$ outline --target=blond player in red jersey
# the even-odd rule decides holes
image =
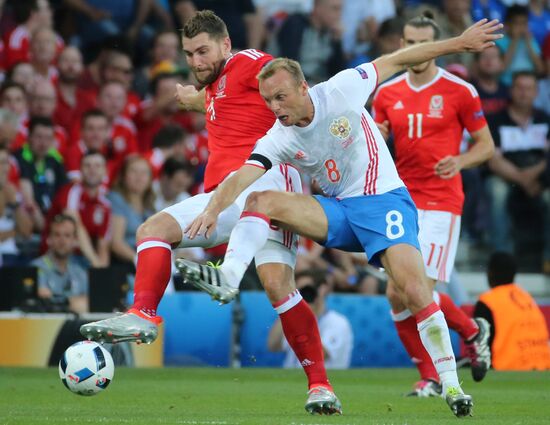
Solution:
[[[191,239],[182,232],[204,209],[211,197],[213,189],[243,164],[249,157],[257,140],[263,136],[275,121],[275,116],[267,107],[259,93],[257,75],[265,64],[273,59],[270,55],[251,49],[231,54],[231,42],[224,22],[211,11],[200,11],[183,28],[182,44],[188,63],[197,80],[205,88],[198,93],[194,87],[178,87],[177,99],[188,109],[205,112],[209,154],[204,183],[207,193],[191,197],[156,214],[139,227],[137,234],[137,261],[134,304],[127,313],[108,319],[83,325],[80,331],[86,338],[110,342],[129,341],[152,342],[157,336],[157,327],[162,321],[156,310],[171,275],[171,247],[212,247],[228,241],[231,231],[239,220],[249,193],[262,190],[301,191],[300,176],[294,168],[284,165],[276,167],[240,196],[222,215],[214,236]],[[305,408],[309,413],[330,414],[341,413],[341,405],[328,380],[324,364],[323,349],[315,315],[296,289],[293,277],[297,240],[291,232],[271,228],[268,241],[255,257],[258,273],[270,300],[280,317],[285,335],[303,367],[308,379],[308,396]],[[243,214],[241,220],[254,219]]]
[[[433,60],[410,68],[407,72],[381,86],[374,97],[373,108],[375,121],[393,133],[397,168],[419,211],[419,239],[427,274],[434,286],[437,281],[447,282],[454,265],[460,230],[460,223],[464,199],[460,170],[476,166],[489,159],[493,155],[494,144],[483,114],[479,97],[473,86],[438,67]],[[422,396],[434,396],[442,393],[437,372],[419,338],[414,318],[402,302],[394,283],[390,280],[386,291],[392,307],[392,316],[399,335],[407,351],[419,369],[421,379],[409,395]],[[450,328],[456,330],[465,341],[471,363],[474,380],[481,381],[490,366],[489,330],[487,321],[470,319],[447,295],[434,292],[434,298],[440,305]],[[440,29],[430,15],[413,18],[404,26],[402,47],[439,39]],[[473,146],[466,152],[460,155],[460,146],[465,128],[473,138]]]

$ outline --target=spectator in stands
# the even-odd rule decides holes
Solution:
[[[158,72],[157,69],[161,68],[166,69],[175,69],[181,65],[180,53],[181,49],[180,42],[177,34],[173,31],[161,31],[155,35],[151,52],[151,59],[150,64],[141,68],[135,76],[134,86],[143,98],[149,91],[149,86],[151,81]]]
[[[515,283],[516,267],[515,257],[507,253],[497,252],[490,256],[487,273],[490,290],[482,294],[475,306],[474,316],[486,319],[491,325],[491,333],[490,340],[492,356],[492,364],[495,370],[550,370],[550,357],[549,334],[546,321],[540,309],[530,294]]]
[[[543,57],[544,65],[546,72],[545,76],[539,79],[538,84],[538,93],[537,97],[535,101],[535,107],[544,111],[550,115],[550,30],[549,32],[544,45],[543,52]]]
[[[83,66],[82,55],[76,47],[68,46],[60,53],[57,64],[59,74],[57,84],[57,102],[54,114],[54,122],[63,127],[68,134],[70,134],[75,123],[80,122],[83,113],[95,106],[96,95],[93,91],[84,89],[78,86],[78,82],[83,72]]]
[[[550,29],[550,13],[547,9],[547,6],[545,0],[529,0],[529,20],[528,22],[530,31],[539,46],[543,46],[544,40]]]
[[[77,244],[77,224],[74,218],[69,215],[60,214],[55,216],[50,224],[50,230],[47,240],[48,250],[46,254],[32,261],[31,265],[38,268],[38,296],[45,301],[47,311],[69,311],[80,314],[88,312],[88,276],[86,271],[79,263],[73,254]]]
[[[380,25],[385,21],[396,17],[396,9],[394,1],[362,0],[343,0],[342,21],[346,23],[343,25],[342,46],[347,59],[357,63],[357,57],[365,55],[371,42],[375,41],[380,29]]]
[[[470,13],[470,0],[443,0],[443,8],[444,14],[440,21],[440,25],[443,39],[460,35],[461,33],[473,23]],[[469,68],[472,61],[472,55],[469,53],[460,53],[444,56],[446,57],[441,58],[441,62],[446,65],[456,63],[462,64]]]
[[[185,145],[186,133],[179,125],[168,125],[161,128],[154,137],[152,148],[150,151],[144,153],[143,157],[148,160],[152,170],[154,182],[158,179],[165,161],[170,158],[175,157],[183,158],[185,155]]]
[[[315,0],[313,10],[309,15],[301,14],[296,14],[289,16],[280,28],[268,50],[273,56],[287,57],[299,61],[302,66],[306,79],[310,85],[323,81],[343,69],[345,62],[341,43],[342,29],[341,15],[342,7],[342,0]]]
[[[10,159],[9,152],[6,146],[0,145],[0,266],[18,265],[19,260],[18,256],[19,252],[16,242],[17,237],[26,238],[30,237],[32,230],[32,222],[30,217],[25,210],[22,202],[22,198],[13,184],[9,181],[8,177],[10,166]]]
[[[43,28],[52,28],[53,22],[51,9],[48,0],[17,0],[12,3],[15,19],[18,25],[6,38],[5,64],[7,71],[15,64],[22,61],[27,62],[30,60],[29,48],[31,36],[36,29]],[[59,47],[63,45],[62,39],[56,36],[56,43]]]
[[[345,369],[350,367],[353,344],[353,333],[351,325],[346,317],[332,310],[326,308],[326,297],[330,290],[325,279],[325,275],[323,271],[313,269],[296,274],[296,286],[303,298],[310,306],[317,318],[325,357],[325,365],[327,369]],[[280,320],[278,318],[269,332],[267,344],[270,351],[285,351],[286,355],[283,366],[287,368],[300,367],[298,360],[290,348],[284,336]]]
[[[31,117],[29,124],[28,142],[23,145],[14,155],[19,165],[23,195],[28,209],[32,216],[35,230],[42,231],[44,223],[44,217],[47,213],[57,192],[67,181],[61,155],[55,149],[55,134],[54,125],[51,119],[46,117]]]
[[[82,263],[88,266],[97,267],[108,267],[110,260],[111,223],[111,203],[106,199],[107,190],[103,184],[106,178],[106,160],[100,152],[91,150],[85,153],[82,158],[80,170],[82,179],[81,183],[70,183],[61,188],[57,194],[49,211],[46,229],[44,233],[43,243],[49,233],[48,226],[56,215],[62,213],[71,215],[77,223],[77,233],[78,245],[81,253],[86,259],[82,258]]]
[[[58,77],[58,72],[54,64],[57,56],[56,35],[52,29],[42,27],[37,29],[32,33],[30,45],[30,62],[37,76],[41,77],[55,83]]]
[[[174,96],[176,89],[176,85],[184,82],[181,74],[173,73],[161,73],[155,77],[152,83],[153,97],[143,102],[138,115],[135,120],[138,131],[138,147],[141,152],[148,152],[152,147],[152,141],[159,130],[165,126],[173,124],[182,126],[187,132],[192,132],[192,125],[191,114],[180,109],[177,101]]]
[[[167,159],[164,163],[161,170],[159,180],[153,184],[153,188],[156,196],[155,203],[155,211],[160,211],[169,206],[182,201],[190,196],[189,192],[193,184],[194,180],[193,176],[194,172],[193,168],[191,164],[181,159],[172,157]]]
[[[138,227],[148,218],[154,214],[154,193],[152,189],[152,172],[148,162],[142,157],[138,155],[127,156],[123,164],[118,178],[108,196],[112,206],[112,244],[113,262],[126,265],[133,269],[136,256],[136,241],[135,237]]]
[[[18,119],[16,115],[11,111],[5,108],[0,108],[0,146],[5,147],[11,151],[11,145],[17,133],[18,129]]]
[[[94,151],[106,153],[108,143],[110,134],[110,129],[107,117],[98,109],[91,109],[83,114],[81,121],[80,139],[72,144],[70,148],[67,149],[65,157],[65,167],[68,177],[71,181],[76,182],[81,180],[81,159],[88,151]]]
[[[53,121],[53,117],[57,101],[57,97],[54,85],[49,81],[45,79],[39,78],[32,85],[28,94],[29,104],[29,110],[30,116],[51,118]],[[67,146],[67,134],[63,128],[57,125],[54,125],[55,140],[54,147],[59,153],[63,154]],[[21,124],[19,131],[13,144],[11,149],[18,149],[28,140],[28,133],[29,119],[25,119]]]
[[[33,86],[37,77],[33,67],[29,62],[17,62],[11,69],[6,76],[6,81],[12,81],[19,84],[23,86],[26,92],[29,93]]]
[[[474,77],[472,81],[478,92],[481,102],[483,111],[487,115],[495,114],[501,111],[507,106],[509,94],[508,88],[500,81],[500,76],[503,71],[503,62],[498,47],[491,47],[479,53],[474,54]]]
[[[510,217],[514,219],[516,231],[523,224],[526,230],[540,234],[535,225],[539,220],[544,230],[544,261],[550,261],[550,221],[548,220],[550,208],[548,193],[543,194],[543,187],[540,181],[546,167],[545,155],[550,146],[550,117],[543,112],[532,107],[537,93],[537,82],[535,74],[528,72],[515,73],[512,83],[510,104],[505,110],[489,119],[489,125],[497,148],[494,156],[489,162],[489,167],[493,174],[488,179],[488,193],[491,200],[491,226],[490,231],[493,249],[512,251]]]
[[[397,50],[401,47],[401,42],[403,31],[403,24],[401,20],[396,18],[383,21],[378,27],[378,32],[375,41],[371,44],[371,48],[367,51],[366,56],[358,56],[355,60],[350,63],[350,66],[357,66],[361,64],[375,59],[385,54],[391,53]]]
[[[7,81],[0,87],[0,106],[9,110],[17,116],[19,123],[20,123],[28,116],[28,110],[27,95],[23,86],[14,82]]]
[[[127,53],[119,51],[112,51],[105,56],[104,60],[101,64],[100,73],[101,80],[99,85],[95,88],[99,93],[100,86],[110,82],[117,82],[122,84],[126,91],[126,105],[124,111],[124,115],[131,119],[135,117],[138,112],[141,101],[139,97],[135,92],[131,91],[131,87],[133,83],[134,73],[133,64],[130,57]]]
[[[504,72],[501,78],[502,82],[508,86],[512,84],[512,77],[515,72],[522,71],[530,71],[536,74],[541,74],[543,69],[543,63],[540,57],[541,51],[539,46],[529,29],[528,21],[529,15],[529,11],[527,7],[518,5],[513,5],[507,9],[505,21],[505,36],[495,42],[504,57]]]
[[[98,107],[104,114],[107,118],[110,130],[110,135],[105,152],[108,163],[108,168],[110,180],[114,180],[117,172],[125,157],[133,153],[137,152],[136,129],[134,124],[128,117],[123,115],[127,102],[127,94],[123,84],[116,81],[111,81],[105,83],[101,88],[98,95],[97,102]]]

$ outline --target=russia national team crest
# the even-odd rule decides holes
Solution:
[[[442,118],[443,106],[443,96],[441,95],[434,95],[431,97],[428,117],[437,118]]]
[[[332,135],[341,139],[346,139],[350,134],[352,129],[348,119],[345,117],[340,117],[334,120],[333,120],[330,126],[330,132]]]

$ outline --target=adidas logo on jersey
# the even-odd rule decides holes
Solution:
[[[306,155],[303,151],[299,150],[301,151],[299,151],[295,154],[294,159],[299,160],[305,159]]]
[[[404,109],[404,106],[401,100],[400,100],[394,105],[393,109],[395,110]]]
[[[304,359],[301,363],[301,364],[303,367],[310,366],[314,365],[316,363],[312,361],[306,358],[307,359]]]

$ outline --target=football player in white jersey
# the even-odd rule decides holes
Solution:
[[[254,192],[249,195],[242,217],[232,232],[224,264],[218,268],[201,265],[185,260],[177,260],[176,264],[186,279],[222,302],[229,302],[235,296],[240,280],[255,254],[266,242],[270,226],[278,226],[316,241],[327,247],[366,252],[370,262],[384,267],[400,292],[403,302],[416,317],[420,337],[438,372],[446,401],[456,416],[470,416],[473,404],[471,396],[464,394],[459,383],[447,323],[433,297],[426,275],[418,241],[418,220],[416,208],[398,174],[380,132],[364,106],[378,84],[411,65],[425,62],[442,55],[467,51],[482,51],[502,36],[494,33],[503,27],[496,21],[482,20],[470,27],[459,37],[410,47],[342,72],[327,81],[312,88],[308,87],[299,64],[286,58],[277,59],[267,64],[258,75],[260,93],[278,120],[266,136],[260,139],[249,159],[238,171],[219,186],[206,208],[185,230],[190,238],[200,235],[209,236],[214,231],[218,215],[233,203],[240,193],[269,169],[282,163],[293,164],[316,179],[327,196],[314,196],[274,191]]]

